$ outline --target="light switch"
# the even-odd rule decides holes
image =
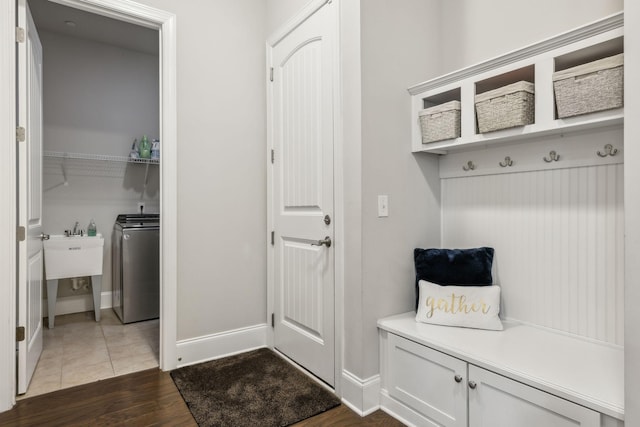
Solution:
[[[386,195],[378,195],[378,217],[387,217],[389,216],[388,203],[388,196]]]

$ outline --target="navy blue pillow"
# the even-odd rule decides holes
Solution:
[[[423,249],[415,248],[414,253],[414,258],[416,273],[416,294],[418,298],[418,280],[425,280],[440,285],[465,285],[476,286],[491,285],[493,281],[491,272],[494,253],[494,249],[489,247],[466,249]]]

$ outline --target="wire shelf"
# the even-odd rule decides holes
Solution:
[[[103,161],[106,162],[130,163],[153,164],[159,164],[159,159],[137,159],[121,156],[75,153],[48,151],[43,152],[44,157],[77,160]]]
[[[159,159],[134,159],[122,156],[104,155],[48,151],[43,151],[43,173],[46,175],[61,175],[62,181],[49,189],[52,189],[64,185],[65,187],[69,185],[69,176],[80,176],[114,178],[121,179],[127,176],[131,177],[139,175],[141,180],[142,178],[145,190],[148,182],[150,165],[159,165]],[[137,167],[129,168],[129,164],[139,164],[145,166],[143,171]]]

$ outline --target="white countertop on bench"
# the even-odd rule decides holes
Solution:
[[[384,330],[523,383],[618,419],[624,420],[624,353],[622,347],[588,340],[572,335],[504,320],[504,331],[493,331],[424,324],[415,321],[415,311],[378,320],[378,327]]]

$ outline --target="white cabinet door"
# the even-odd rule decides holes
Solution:
[[[469,364],[469,427],[537,427],[544,426],[563,427],[567,426],[576,427],[600,427],[600,414],[594,411],[515,381]]]
[[[400,401],[425,417],[431,426],[462,427],[467,426],[467,363],[463,361],[389,333],[389,370],[388,391],[390,396]]]

